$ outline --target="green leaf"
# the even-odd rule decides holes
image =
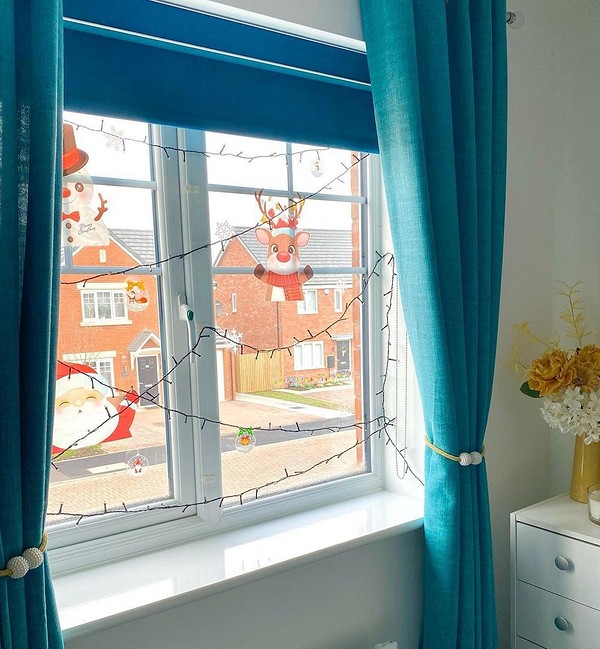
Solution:
[[[540,394],[539,391],[531,389],[529,386],[527,381],[526,381],[521,385],[520,390],[521,392],[526,395],[533,398],[540,398]]]

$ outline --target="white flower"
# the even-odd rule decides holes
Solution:
[[[600,440],[600,392],[582,392],[579,387],[566,389],[543,398],[543,404],[540,410],[542,417],[551,428],[557,428],[562,432],[582,436],[586,444]]]

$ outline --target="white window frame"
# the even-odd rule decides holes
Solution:
[[[382,462],[383,444],[371,439],[370,472],[312,486],[224,509],[217,502],[185,509],[144,511],[131,517],[117,515],[86,520],[75,528],[58,530],[50,528],[50,544],[55,572],[69,570],[89,560],[92,552],[95,561],[105,561],[124,554],[141,552],[161,545],[243,525],[382,489]],[[178,423],[179,429],[171,439],[172,456],[178,459],[173,468],[174,504],[211,500],[220,494],[221,470],[220,436],[218,418],[216,346],[210,336],[200,340],[197,350],[205,362],[187,364],[190,374],[188,387],[164,386],[171,407],[181,412],[200,412],[207,418],[203,425],[196,419]],[[181,250],[198,248],[211,239],[208,198],[208,191],[186,192],[184,187],[204,187],[208,189],[206,159],[202,156],[189,157],[185,165],[178,155],[167,157],[162,154],[164,146],[200,150],[205,150],[205,138],[203,132],[157,127],[154,131],[154,161],[157,177],[163,178],[157,190],[158,229],[161,259]],[[209,251],[184,257],[183,264],[166,264],[161,267],[163,292],[167,302],[181,298],[194,307],[195,323],[181,322],[177,316],[178,308],[165,309],[163,352],[166,358],[184,356],[189,348],[188,341],[201,331],[202,325],[214,325],[214,298],[212,286],[212,258]],[[374,394],[376,370],[383,349],[378,337],[364,338],[363,346],[369,345],[369,357],[364,357],[363,388],[365,394]],[[364,309],[363,326],[368,319],[368,330],[378,332],[381,318],[377,309]],[[373,282],[369,289],[373,304],[379,300],[380,288]],[[370,264],[375,258],[375,237],[368,234]],[[321,364],[313,370],[325,367],[325,353],[322,341],[311,341],[312,345],[320,345]],[[371,405],[371,418],[379,414],[377,403]],[[373,223],[363,217],[363,227],[373,229]],[[123,538],[132,539],[130,548],[124,550]],[[181,213],[181,221],[165,216]],[[362,179],[362,193],[366,192],[366,180]],[[75,554],[72,550],[74,542],[79,547]],[[314,292],[317,301],[317,289],[306,289]]]
[[[340,288],[334,288],[334,312],[342,312],[344,309],[343,297],[343,293],[344,289]]]
[[[324,345],[323,341],[308,341],[294,345],[294,370],[298,371],[318,369],[323,369],[325,366],[324,349]],[[310,349],[311,350],[310,355],[313,362],[305,363],[305,351]],[[320,360],[315,363],[315,350],[319,350]]]
[[[122,287],[116,288],[111,287],[104,287],[90,283],[84,288],[80,288],[80,294],[82,317],[81,326],[98,326],[115,325],[132,324],[132,322],[128,317],[128,312]],[[101,293],[108,293],[110,297],[110,302],[111,318],[103,318],[99,317],[98,295]],[[85,298],[90,295],[93,295],[94,317],[86,317],[86,302]],[[116,309],[116,298],[119,295],[122,299],[124,316],[119,316],[115,315]]]
[[[318,313],[318,289],[303,289],[303,295],[304,299],[297,302],[297,312],[299,315],[316,314]],[[314,302],[312,302],[312,297],[309,301],[308,300],[309,304],[307,304],[307,296],[314,296]]]

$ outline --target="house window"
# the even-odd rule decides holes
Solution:
[[[76,130],[77,148],[86,152],[95,195],[102,194],[109,210],[101,217],[107,226],[106,262],[100,266],[95,245],[64,246],[61,273],[59,357],[86,366],[95,379],[96,399],[103,406],[76,430],[95,430],[94,444],[80,446],[76,436],[71,453],[86,455],[85,469],[75,475],[60,452],[67,442],[69,394],[62,401],[66,410],[56,420],[48,512],[101,513],[78,524],[78,516],[48,516],[54,547],[160,524],[194,525],[199,533],[213,533],[219,524],[229,526],[335,499],[350,486],[358,491],[376,489],[381,480],[372,471],[370,442],[361,443],[376,418],[376,399],[362,399],[367,383],[360,352],[368,347],[370,359],[378,353],[369,343],[370,317],[361,302],[342,320],[323,307],[318,326],[309,328],[299,314],[318,313],[318,290],[332,290],[342,276],[349,286],[367,277],[366,193],[351,151],[322,149],[319,157],[326,168],[352,167],[344,183],[320,195],[324,182],[311,171],[312,158],[304,145],[119,121],[114,127],[140,145],[127,144],[126,150],[106,146],[106,135],[114,119],[67,113],[64,118],[89,127]],[[262,241],[256,234],[256,225],[271,208],[301,222],[285,251],[302,270],[307,266],[314,270],[300,282],[269,283],[270,275],[260,275],[273,251],[262,242],[276,234],[263,224]],[[334,355],[336,336],[354,341],[352,374],[341,387],[325,358]],[[301,406],[314,403],[306,392],[318,387],[338,389],[320,412],[319,427],[334,430],[326,435],[308,435],[316,419]],[[200,151],[243,151],[255,158],[251,166],[243,157],[165,155],[166,147]],[[142,285],[148,296],[140,310],[126,308],[124,289],[127,281]],[[115,479],[115,473],[130,471],[129,460],[142,453],[150,468],[129,481]],[[257,443],[251,454],[241,458],[238,431],[252,426]],[[103,349],[109,339],[115,356],[88,358],[84,350]],[[103,510],[124,507],[141,510],[136,516],[104,515]],[[57,384],[66,393],[69,373],[58,363]],[[224,307],[230,300],[235,323],[228,324]],[[80,298],[84,324],[105,325],[81,327],[76,299]],[[80,388],[92,389],[75,369]],[[325,458],[318,471],[303,471]],[[185,264],[180,262],[182,251],[199,251],[185,256]],[[272,197],[261,194],[261,187],[268,187]],[[290,391],[294,392],[294,410],[290,409]],[[284,479],[294,469],[294,480]]]
[[[304,299],[298,302],[297,310],[298,314],[315,314],[318,312],[317,293],[317,289],[303,289],[303,295]]]
[[[88,365],[94,369],[100,375],[104,378],[108,385],[115,385],[114,378],[114,374],[113,363],[112,359],[98,359],[88,361]]]
[[[304,370],[319,369],[324,367],[323,346],[323,342],[305,342],[294,346],[294,369],[299,371]]]
[[[343,288],[336,288],[334,291],[334,312],[341,312],[344,310],[343,297]]]
[[[87,324],[96,323],[100,323],[104,321],[121,321],[126,320],[126,311],[124,294],[122,290],[87,290],[81,292],[81,296],[83,313],[83,322]]]

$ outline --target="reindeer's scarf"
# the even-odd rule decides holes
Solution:
[[[266,280],[267,283],[273,286],[282,287],[284,290],[285,299],[289,301],[301,301],[304,299],[299,278],[297,273],[294,273],[286,275],[279,274],[272,271],[267,271]]]

